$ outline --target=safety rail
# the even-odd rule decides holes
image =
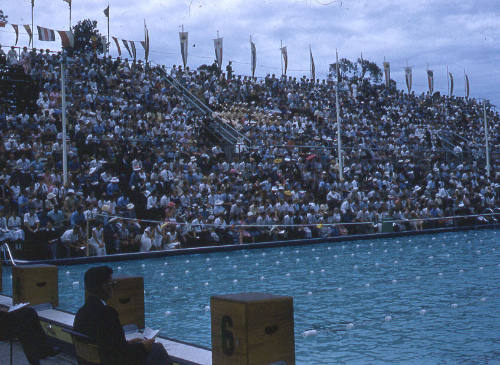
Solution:
[[[16,263],[11,252],[9,245],[5,242],[0,246],[2,249],[2,253],[3,251],[5,261],[10,261],[12,265],[12,266],[16,266]]]
[[[202,115],[206,116],[208,120],[205,126],[210,133],[220,142],[226,145],[230,145],[232,149],[238,144],[242,143],[248,145],[250,144],[250,140],[237,130],[214,113],[214,111],[177,80],[173,76],[168,75],[166,71],[161,69],[165,81],[181,94],[183,95],[186,100],[198,110]]]

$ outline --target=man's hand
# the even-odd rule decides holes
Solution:
[[[155,341],[155,338],[154,338],[147,340],[143,340],[142,343],[144,346],[147,352],[150,352],[152,350],[152,346]]]

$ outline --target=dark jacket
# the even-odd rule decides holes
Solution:
[[[104,365],[136,365],[145,363],[147,357],[147,353],[144,347],[141,343],[130,344],[126,341],[122,325],[119,320],[118,312],[113,308],[104,304],[99,298],[89,295],[85,304],[80,308],[75,317],[74,322],[74,330],[95,339],[101,350],[101,357]]]

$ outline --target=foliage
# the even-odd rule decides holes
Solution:
[[[80,21],[73,27],[74,39],[75,40],[74,47],[74,51],[77,52],[87,53],[88,52],[96,52],[99,54],[103,54],[105,46],[102,41],[102,36],[97,28],[97,21],[88,19],[83,19],[85,20]]]
[[[8,23],[6,22],[8,22],[7,17],[8,19],[8,16],[4,14],[3,10],[0,9],[0,22]]]

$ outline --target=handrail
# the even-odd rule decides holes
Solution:
[[[12,266],[16,266],[16,263],[11,252],[9,245],[5,242],[6,243],[3,243],[1,247],[6,251],[7,251],[8,258],[10,259]]]

